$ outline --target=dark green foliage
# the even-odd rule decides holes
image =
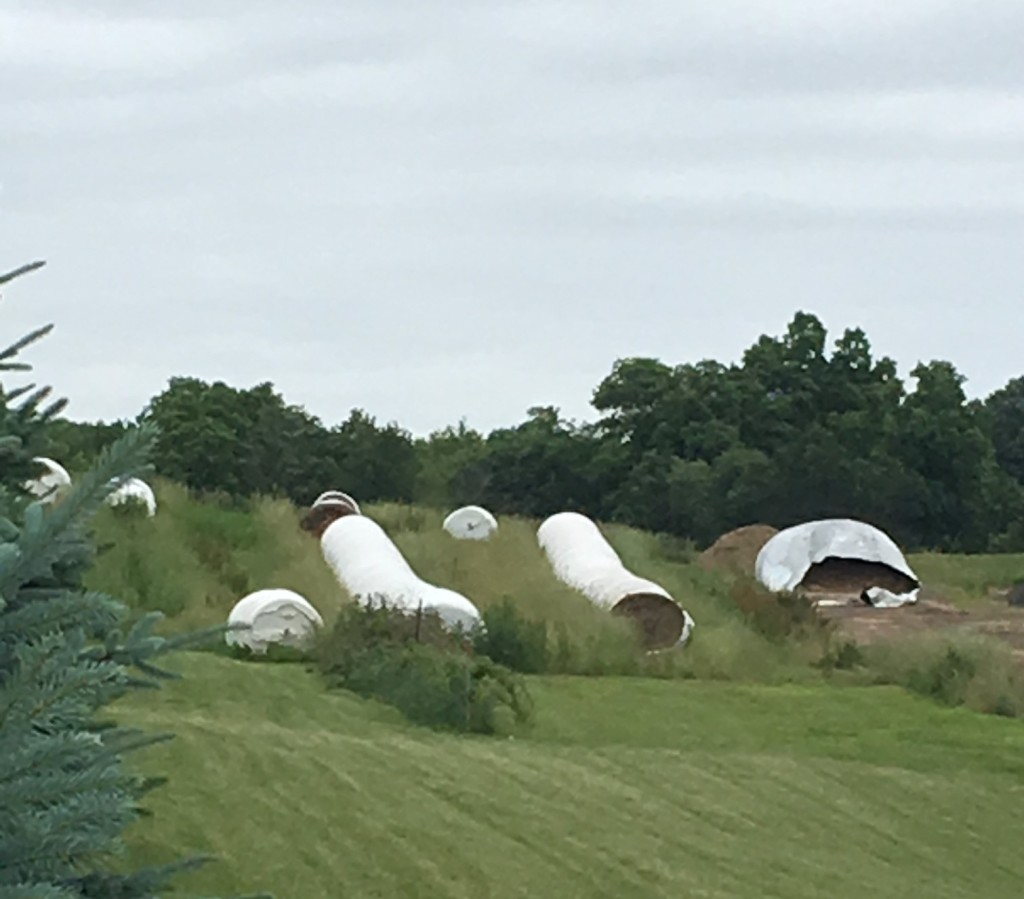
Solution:
[[[242,391],[220,382],[210,384],[195,378],[173,378],[166,390],[150,402],[144,417],[159,426],[161,435],[153,457],[158,473],[202,491],[220,491],[236,498],[255,494],[284,495],[304,505],[328,488],[339,485],[359,484],[360,499],[410,500],[419,469],[411,437],[396,425],[378,426],[373,418],[356,409],[344,423],[329,430],[300,407],[288,405],[268,382]]]
[[[343,611],[330,634],[323,639],[317,651],[318,664],[329,685],[339,687],[395,706],[414,723],[446,730],[486,734],[500,733],[527,723],[533,710],[524,684],[509,670],[486,657],[472,654],[468,636],[446,632],[436,614],[409,615],[381,604],[371,608],[353,604]]]
[[[898,376],[894,360],[874,356],[866,333],[852,327],[832,341],[817,316],[798,311],[781,336],[762,336],[731,366],[708,359],[674,366],[649,358],[619,359],[594,391],[592,403],[601,416],[594,425],[566,421],[553,406],[533,406],[522,423],[483,435],[461,423],[416,441],[394,423],[382,427],[357,408],[344,423],[329,429],[299,407],[287,405],[268,383],[244,390],[191,378],[176,378],[145,412],[163,431],[155,460],[160,473],[205,491],[223,491],[233,496],[281,493],[304,505],[327,488],[349,489],[361,501],[383,499],[454,507],[477,502],[496,512],[541,517],[565,509],[679,536],[705,546],[726,531],[755,521],[781,527],[824,517],[855,517],[883,528],[908,550],[1003,551],[1024,548],[1024,378],[1015,379],[984,403],[967,401],[961,376],[950,362],[932,361],[914,367],[909,387]],[[57,446],[75,461],[98,439],[100,425],[61,426]]]
[[[519,613],[515,604],[508,596],[501,602],[486,609],[483,613],[484,626],[474,637],[474,649],[479,653],[510,669],[528,674],[547,672],[549,664],[548,635],[546,622],[528,620]]]
[[[103,453],[67,496],[50,507],[26,502],[19,492],[29,456],[45,437],[45,427],[61,404],[40,405],[47,391],[0,391],[0,444],[5,454],[0,481],[0,897],[94,897],[98,899],[151,899],[165,893],[173,876],[200,863],[200,858],[130,873],[112,861],[123,846],[123,831],[142,814],[141,798],[157,784],[132,772],[124,764],[123,754],[168,738],[119,727],[96,717],[103,708],[135,687],[153,687],[173,675],[154,664],[166,652],[207,639],[208,634],[163,639],[152,632],[160,616],[147,615],[129,626],[127,607],[108,595],[83,589],[82,579],[96,555],[86,527],[113,488],[112,478],[144,474],[153,432],[148,428],[133,429]],[[10,361],[45,328],[0,354],[0,370],[23,370],[27,367]],[[21,393],[20,405],[10,401]]]

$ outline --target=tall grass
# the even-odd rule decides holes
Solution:
[[[969,607],[992,596],[994,591],[1003,590],[1020,581],[1024,581],[1024,554],[980,554],[976,555],[925,553],[911,555],[908,560],[924,585],[926,594],[939,592],[943,598],[961,607]]]
[[[604,531],[628,568],[663,585],[692,615],[698,624],[686,650],[646,655],[639,647],[630,623],[612,616],[557,580],[536,540],[536,521],[503,517],[498,531],[490,541],[457,541],[442,529],[442,511],[383,503],[363,510],[383,526],[421,577],[469,596],[486,613],[512,607],[517,618],[542,627],[547,641],[543,664],[545,672],[586,675],[637,675],[778,684],[813,681],[850,667],[873,670],[875,679],[915,688],[911,659],[943,651],[899,646],[860,654],[848,651],[825,629],[814,627],[801,606],[778,602],[743,578],[711,572],[692,562],[688,545],[622,526],[605,526]],[[186,629],[222,623],[235,602],[250,590],[283,586],[301,593],[316,606],[329,626],[349,599],[325,564],[317,542],[299,528],[299,512],[288,502],[260,498],[243,504],[197,498],[178,485],[157,482],[159,512],[153,520],[106,510],[97,523],[99,541],[108,545],[89,577],[89,584],[124,597],[139,610],[164,610],[168,629]],[[959,590],[967,597],[983,595],[990,586],[1005,585],[1020,577],[1021,556],[977,557],[923,555],[911,560],[922,578],[945,595]],[[1011,670],[1008,657],[999,649],[984,653],[969,690],[955,693],[956,700],[979,708],[1016,707],[1016,686],[997,671]]]

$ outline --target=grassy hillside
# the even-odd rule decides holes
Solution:
[[[821,648],[810,641],[771,641],[759,633],[735,610],[728,581],[691,563],[686,544],[615,526],[607,532],[628,566],[666,585],[699,623],[693,644],[657,671],[675,678],[549,677],[528,679],[537,707],[533,728],[513,739],[455,737],[412,727],[393,709],[325,688],[303,665],[244,663],[208,653],[185,653],[175,662],[187,679],[122,702],[117,712],[125,722],[178,734],[178,740],[146,751],[142,766],[172,780],[147,803],[156,812],[132,833],[131,853],[140,861],[159,861],[194,850],[214,852],[221,860],[191,878],[197,891],[222,894],[267,889],[286,897],[707,897],[1018,896],[1024,871],[1015,833],[1024,820],[1024,730],[1020,721],[942,707],[894,687],[837,688],[836,682],[865,683],[849,672],[829,683],[810,663]],[[309,597],[329,621],[346,599],[290,504],[263,500],[237,507],[196,502],[175,485],[161,484],[158,518],[146,522],[105,511],[98,521],[100,541],[109,545],[90,578],[139,608],[165,610],[172,630],[221,623],[238,597],[265,586],[287,586]],[[483,544],[454,541],[442,531],[439,511],[379,505],[365,511],[384,525],[421,576],[465,592],[484,608],[509,596],[529,615],[546,619],[568,644],[571,670],[637,674],[637,654],[628,629],[556,581],[537,546],[534,523],[503,518],[498,538]],[[920,557],[911,560],[933,590],[969,606],[1019,576],[1021,557]],[[980,678],[977,689],[1003,690],[1003,681]]]
[[[169,850],[211,849],[222,859],[192,878],[196,889],[222,892],[266,888],[284,897],[580,897],[838,897],[889,896],[1018,897],[1024,866],[1016,835],[1023,820],[1024,732],[1018,722],[937,707],[892,688],[845,690],[793,685],[776,687],[616,678],[534,679],[539,718],[528,739],[502,740],[450,737],[404,725],[389,709],[342,694],[325,694],[316,678],[295,665],[252,665],[199,653],[179,659],[189,677],[154,696],[135,697],[120,710],[125,721],[179,733],[177,741],[147,752],[146,765],[173,778],[149,803],[156,813],[133,833],[133,855],[141,861],[165,860]]]

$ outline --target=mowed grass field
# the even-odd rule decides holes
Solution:
[[[824,686],[770,686],[628,678],[531,678],[538,711],[532,733],[513,739],[455,737],[412,727],[387,707],[324,690],[315,675],[294,664],[251,664],[194,652],[177,658],[186,680],[122,703],[117,711],[123,722],[178,733],[176,741],[145,751],[144,769],[172,776],[146,803],[156,813],[131,832],[131,860],[156,862],[189,850],[213,851],[220,860],[188,878],[188,887],[220,895],[264,889],[283,897],[550,897],[554,899],[644,897],[1018,897],[1024,878],[1019,832],[1024,823],[1024,734],[1020,722],[937,706],[890,687],[841,690]]]
[[[936,704],[895,687],[865,686],[848,671],[827,679],[811,662],[821,648],[812,641],[773,641],[760,634],[735,608],[725,576],[701,570],[685,545],[628,528],[605,529],[627,566],[666,585],[698,621],[693,643],[652,672],[660,676],[529,677],[537,713],[532,727],[511,739],[453,736],[414,727],[389,707],[325,687],[304,665],[247,663],[205,652],[183,653],[171,661],[185,679],[123,700],[115,711],[122,722],[178,736],[135,757],[146,773],[170,776],[170,783],[146,798],[154,813],[130,833],[131,861],[159,862],[191,852],[214,853],[219,860],[185,880],[199,894],[225,895],[266,890],[283,899],[294,897],[781,897],[1018,897],[1024,883],[1024,854],[1017,851],[1024,812],[1024,722]],[[176,485],[160,484],[157,519],[133,520],[104,511],[96,524],[103,551],[89,581],[143,610],[162,609],[171,631],[222,623],[236,600],[251,590],[282,585],[303,593],[330,621],[346,598],[289,503],[262,500],[236,507],[196,501]],[[510,596],[525,615],[544,619],[568,645],[568,669],[610,675],[641,674],[628,628],[556,581],[536,544],[534,522],[502,518],[499,536],[484,545],[454,541],[441,530],[442,512],[378,505],[365,510],[385,527],[422,577],[464,592],[483,608]],[[911,560],[931,588],[967,607],[1022,575],[1022,557],[924,557]]]

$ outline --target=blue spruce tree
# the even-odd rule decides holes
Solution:
[[[133,688],[151,686],[173,675],[156,666],[153,660],[201,635],[166,640],[152,632],[160,615],[149,615],[127,627],[128,609],[112,597],[83,589],[82,577],[94,558],[87,525],[119,478],[143,474],[153,434],[144,427],[135,429],[111,446],[62,501],[48,506],[30,501],[22,486],[33,473],[32,458],[45,444],[45,424],[64,404],[50,401],[48,389],[29,386],[7,392],[0,383],[0,899],[144,899],[165,895],[174,876],[205,861],[197,857],[162,867],[127,872],[122,859],[124,830],[143,813],[140,798],[158,782],[146,780],[125,766],[123,754],[166,738],[119,727],[98,717],[103,707]],[[17,360],[19,352],[49,331],[44,327],[0,352],[0,373],[28,368]],[[0,285],[39,266],[39,262],[0,277]]]

